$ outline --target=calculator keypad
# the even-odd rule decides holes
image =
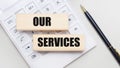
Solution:
[[[41,58],[39,57],[45,55],[50,52],[37,52],[32,50],[32,35],[35,34],[81,34],[83,33],[80,27],[77,23],[73,25],[73,23],[75,23],[77,19],[75,17],[72,13],[68,6],[66,5],[65,0],[33,0],[31,1],[23,6],[23,7],[20,8],[14,12],[14,15],[10,16],[7,18],[6,18],[4,22],[6,23],[4,24],[7,29],[7,30],[11,35],[14,39],[17,44],[16,46],[21,47],[20,49],[22,49],[20,50],[24,52],[21,52],[25,54],[25,57],[28,57],[31,61],[35,61],[35,59]],[[17,31],[16,28],[16,24],[15,19],[17,18],[13,17],[17,15],[15,14],[19,14],[21,13],[31,13],[35,14],[42,13],[54,13],[52,14],[59,13],[67,13],[69,17],[68,22],[69,20],[69,29],[70,27],[69,31],[64,32],[60,31],[56,32],[44,32],[40,31],[42,32],[30,31],[32,32],[28,31]],[[52,1],[54,2],[49,2]],[[37,5],[36,3],[37,1]]]

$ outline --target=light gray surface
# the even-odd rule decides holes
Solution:
[[[96,21],[97,23],[103,31],[113,45],[115,47],[120,50],[120,26],[119,28],[120,24],[120,7],[119,9],[120,4],[120,0],[69,0],[69,4],[70,3],[72,8],[75,10],[78,15],[78,17],[85,23],[85,27],[86,26],[93,37],[97,42],[97,44],[96,48],[95,48],[77,60],[71,64],[66,67],[67,68],[119,68],[118,64],[117,63],[113,57],[105,46],[104,44],[99,37],[93,28],[87,20],[84,15],[79,6],[80,4],[80,3],[85,6],[88,11],[89,11]],[[0,68],[28,68],[27,64],[24,61],[21,57],[19,53],[18,53],[16,49],[13,45],[11,41],[10,41],[8,37],[1,27],[0,28]]]

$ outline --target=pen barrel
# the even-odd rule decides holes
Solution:
[[[111,44],[106,37],[99,27],[94,20],[90,14],[89,14],[86,10],[85,15],[95,29],[99,35],[106,45],[112,54],[115,58],[119,64],[120,66],[120,57],[118,53],[116,51],[112,46]]]
[[[99,27],[94,20],[90,14],[86,11],[85,14],[88,19],[97,32],[103,40],[104,42],[108,47],[112,45],[111,44],[106,37]]]
[[[120,57],[118,53],[119,52],[115,52],[117,51],[112,47],[109,47],[109,51],[110,50],[112,54],[115,58],[119,64],[120,66]]]

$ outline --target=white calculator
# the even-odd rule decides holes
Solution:
[[[82,22],[75,14],[72,10],[67,1],[68,0],[15,0],[16,2],[12,4],[8,5],[0,4],[0,23],[7,34],[10,38],[12,42],[13,42],[15,46],[18,50],[20,54],[21,54],[23,58],[29,66],[31,68],[63,68],[65,67],[73,61],[78,58],[85,53],[92,49],[96,44],[89,34]],[[84,34],[86,38],[85,50],[82,52],[48,52],[37,52],[32,50],[32,35],[35,34],[51,34],[49,33],[56,34],[64,34],[68,33],[73,34]],[[52,14],[63,13],[69,14],[69,31],[65,32],[45,32],[23,31],[17,31],[16,28],[16,14],[38,14],[41,13],[48,13]],[[11,1],[13,0],[10,0]]]

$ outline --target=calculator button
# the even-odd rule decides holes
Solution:
[[[70,26],[72,22],[73,23],[75,21],[76,21],[75,17],[72,15],[70,15],[68,19]]]
[[[30,38],[28,38],[30,37],[25,34],[23,34],[17,38],[17,40],[19,44],[19,45],[23,45],[24,46],[26,44],[31,42]]]
[[[36,32],[32,31],[32,35],[33,34]]]
[[[25,13],[26,12],[22,9],[21,9],[16,12],[14,13],[17,14]]]
[[[37,3],[39,3],[39,5],[43,6],[43,5],[47,4],[45,3],[49,1],[45,0],[37,0]]]
[[[53,14],[56,14],[58,12],[54,11]]]
[[[56,7],[58,8],[59,6],[59,8],[65,5],[64,1],[62,0],[53,0]]]
[[[32,36],[34,32],[32,31],[24,31],[24,34],[25,32],[28,36]]]
[[[10,31],[13,36],[16,37],[20,36],[21,32],[16,30],[15,26],[14,29],[13,27]]]
[[[79,25],[75,24],[77,25],[72,26],[69,31],[71,34],[83,34],[83,32]]]
[[[70,11],[68,7],[66,6],[65,6],[61,8],[59,12],[60,13],[65,13],[70,14]]]
[[[15,17],[12,16],[10,17],[5,20],[5,26],[10,29],[16,25],[15,21]]]
[[[43,8],[41,12],[44,13],[53,13],[54,11],[54,9],[52,5],[50,4],[49,4],[44,7]]]
[[[29,43],[24,46],[23,47],[24,52],[28,54],[32,53],[33,52],[32,48],[32,44]]]
[[[41,55],[45,55],[50,52],[37,52]]]
[[[34,60],[40,58],[40,54],[36,52],[33,52],[33,53],[29,55],[29,57],[32,61],[36,61]]]
[[[32,2],[30,3],[26,6],[26,9],[27,13],[31,12],[37,9],[36,8],[36,7],[34,3]]]
[[[47,5],[45,4],[48,3],[48,0],[34,0],[38,3],[39,7],[45,6],[43,5]],[[41,10],[41,9],[40,8],[40,10]]]
[[[33,13],[36,14],[40,13],[40,11],[38,10]]]
[[[32,41],[34,32],[32,31],[24,31],[24,34],[25,32],[31,41]]]
[[[45,3],[46,0],[39,0],[39,3]]]

